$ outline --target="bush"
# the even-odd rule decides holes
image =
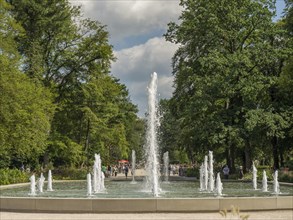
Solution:
[[[7,169],[0,169],[0,185],[5,185],[19,183],[29,182],[29,173],[24,172],[17,169],[11,169],[5,168]]]
[[[280,182],[284,182],[293,183],[293,175],[289,173],[280,173],[279,176],[279,180]]]
[[[199,178],[199,169],[193,168],[187,168],[186,171],[186,176],[189,177],[195,177]]]
[[[52,174],[54,179],[63,180],[85,180],[88,172],[90,172],[86,169],[82,169],[70,168],[57,168],[56,170],[55,168],[53,172],[52,170]]]

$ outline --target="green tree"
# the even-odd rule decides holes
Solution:
[[[285,130],[288,126],[288,119],[278,111],[278,101],[276,95],[276,80],[280,75],[283,64],[289,53],[285,50],[286,38],[280,26],[272,21],[275,12],[274,1],[253,1],[249,0],[237,1],[220,0],[222,1],[182,0],[180,4],[185,8],[180,16],[181,24],[170,23],[168,31],[165,36],[168,41],[180,44],[173,58],[173,69],[175,77],[175,90],[172,103],[177,115],[177,121],[180,127],[179,144],[187,146],[191,146],[198,152],[209,149],[214,150],[218,158],[225,157],[228,165],[235,171],[235,160],[243,158],[246,169],[250,168],[252,159],[259,159],[255,153],[257,149],[268,150],[268,145],[273,150],[274,166],[279,167],[278,157],[279,144],[278,140],[284,138]]]
[[[0,59],[0,89],[1,93],[0,100],[0,148],[1,162],[0,167],[12,166],[11,167],[19,166],[23,163],[38,163],[38,158],[43,152],[46,145],[46,140],[50,131],[50,122],[55,107],[52,103],[53,97],[51,93],[40,85],[33,82],[25,75],[19,71],[20,66],[19,55],[16,49],[16,43],[14,40],[17,36],[21,36],[23,30],[19,24],[14,20],[10,12],[11,6],[3,0],[0,0]]]
[[[36,81],[41,82],[55,94],[55,101],[57,109],[52,122],[52,127],[47,149],[44,158],[45,163],[55,161],[57,165],[79,166],[90,165],[93,158],[94,153],[101,153],[104,162],[109,163],[116,159],[128,156],[134,135],[130,132],[131,126],[137,118],[136,113],[138,109],[129,101],[128,92],[124,85],[119,84],[118,80],[109,75],[111,62],[115,60],[113,54],[112,47],[108,41],[108,33],[103,25],[96,21],[81,18],[80,8],[73,6],[66,0],[46,0],[42,1],[32,0],[11,0],[14,10],[14,15],[24,28],[26,35],[18,38],[19,50],[25,60],[24,70],[26,74]],[[63,152],[68,152],[66,158]]]

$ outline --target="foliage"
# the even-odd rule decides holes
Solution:
[[[189,177],[195,177],[199,178],[200,174],[199,176],[199,169],[195,168],[187,168],[186,171],[186,176]]]
[[[238,161],[244,165],[244,170],[250,169],[253,159],[262,159],[258,155],[267,155],[267,151],[272,153],[268,156],[274,160],[274,167],[279,168],[284,161],[283,157],[289,149],[284,142],[289,143],[290,133],[292,126],[292,99],[285,102],[280,87],[290,90],[291,87],[280,85],[280,77],[284,72],[283,66],[288,66],[290,56],[293,51],[290,45],[290,38],[282,23],[276,23],[272,21],[275,9],[274,1],[270,0],[262,1],[254,1],[248,0],[231,2],[227,0],[213,1],[196,0],[188,1],[182,0],[180,3],[183,8],[179,23],[169,22],[169,28],[165,36],[168,41],[179,44],[179,48],[173,56],[174,90],[173,97],[163,106],[167,106],[167,113],[163,133],[169,134],[176,133],[176,142],[171,144],[188,153],[190,159],[201,158],[210,150],[214,151],[215,158],[224,159],[234,173],[236,169],[235,162]],[[172,142],[172,136],[169,141],[167,135],[162,135],[165,143]],[[173,126],[174,130],[169,131]]]
[[[291,172],[285,173],[286,172],[281,172],[278,177],[279,182],[293,183],[293,175],[292,170]]]
[[[1,91],[0,104],[0,147],[1,159],[0,167],[18,167],[23,163],[36,170],[53,162],[53,166],[81,167],[91,165],[94,158],[94,153],[100,153],[104,163],[112,163],[122,158],[127,159],[131,153],[131,149],[136,149],[140,156],[143,139],[141,135],[144,131],[143,122],[136,117],[137,107],[131,103],[127,89],[119,80],[110,75],[110,64],[115,60],[111,46],[108,41],[109,36],[105,26],[97,21],[82,18],[80,8],[72,5],[66,0],[46,0],[42,1],[32,0],[12,0],[8,1],[0,0],[0,9],[0,63],[1,67],[0,84]]]
[[[1,175],[0,181],[0,185],[5,185],[19,183],[23,183],[28,182],[29,178],[29,173],[24,172],[17,169],[10,169],[6,168],[4,169],[0,169],[0,177]]]
[[[54,179],[57,180],[82,180],[86,179],[86,178],[88,171],[87,169],[67,168],[69,167],[59,167],[58,169],[54,169],[54,171],[52,174]]]

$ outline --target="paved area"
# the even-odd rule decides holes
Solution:
[[[140,214],[136,213],[114,214],[68,214],[46,213],[28,213],[6,212],[0,212],[0,219],[3,220],[101,220],[105,219],[110,220],[165,220],[212,220],[242,219],[238,216],[232,216],[231,213],[225,218],[218,213],[144,213]],[[283,211],[270,211],[248,212],[239,213],[244,215],[248,214],[249,216],[248,220],[293,220],[293,210],[285,210]]]

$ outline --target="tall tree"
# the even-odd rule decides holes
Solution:
[[[36,81],[42,82],[44,86],[49,88],[55,93],[55,102],[58,106],[53,121],[49,144],[44,158],[45,162],[52,160],[58,165],[74,166],[79,165],[89,165],[93,159],[93,153],[101,153],[103,161],[108,163],[115,159],[128,156],[131,137],[129,124],[136,120],[137,108],[128,100],[128,93],[124,85],[120,84],[116,79],[109,75],[111,62],[115,60],[113,54],[112,47],[108,41],[108,33],[103,25],[96,21],[81,18],[80,8],[73,6],[66,0],[46,0],[42,1],[32,0],[10,0],[14,7],[14,13],[18,21],[22,23],[26,33],[24,37],[18,38],[20,52],[25,58],[25,72]],[[66,157],[63,152],[68,152]]]
[[[246,168],[250,168],[252,159],[257,159],[255,150],[261,147],[272,146],[274,159],[274,166],[278,168],[278,139],[284,138],[284,129],[288,126],[288,122],[278,110],[276,106],[277,102],[275,94],[276,80],[280,75],[283,64],[288,54],[284,49],[283,32],[272,20],[275,11],[274,2],[270,0],[262,1],[245,0],[241,1],[233,1],[223,0],[219,1],[189,0],[182,0],[180,4],[184,9],[180,17],[181,24],[170,23],[168,31],[165,36],[168,41],[181,44],[173,58],[173,66],[175,78],[175,90],[173,98],[181,129],[180,140],[185,144],[188,139],[197,140],[193,145],[202,148],[214,149],[218,153],[219,159],[225,151],[226,162],[234,171],[236,158],[242,151]]]
[[[0,144],[1,160],[0,167],[12,167],[19,166],[23,163],[38,163],[38,158],[44,151],[46,144],[46,140],[50,130],[50,122],[54,111],[53,97],[49,90],[45,89],[40,85],[33,82],[25,75],[19,71],[21,63],[19,59],[20,57],[16,49],[16,43],[14,39],[22,35],[23,28],[14,20],[11,11],[11,6],[3,0],[0,0],[0,67],[0,93]]]

